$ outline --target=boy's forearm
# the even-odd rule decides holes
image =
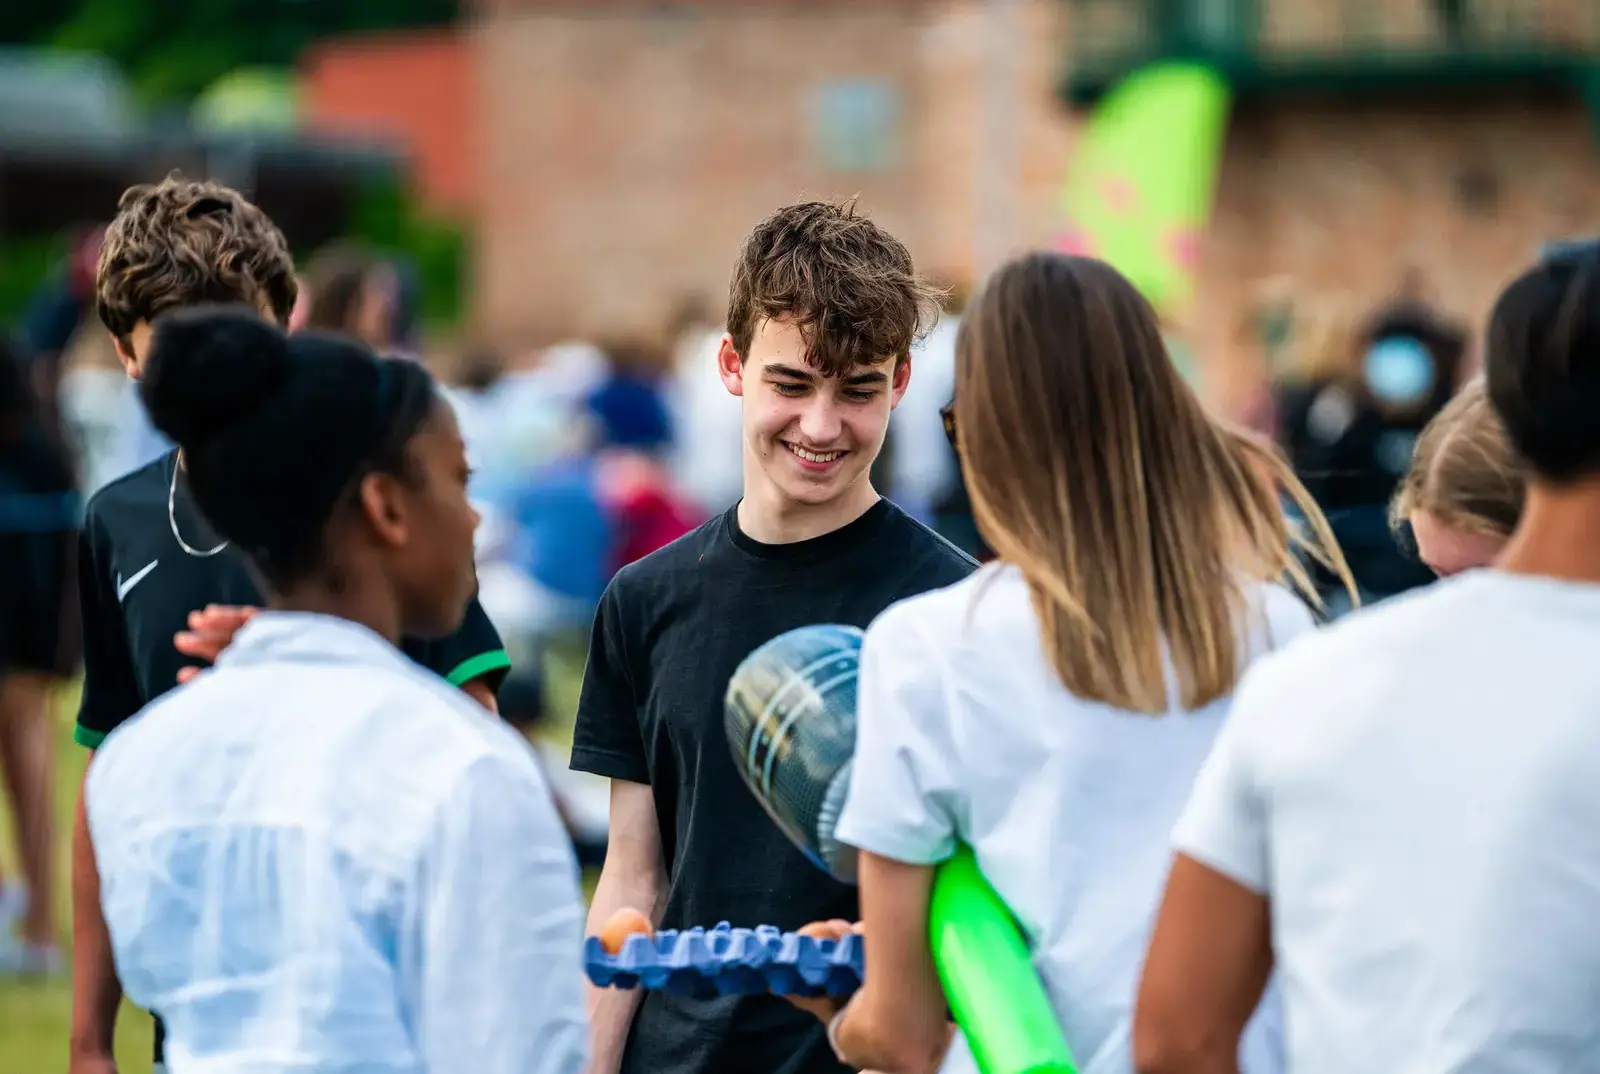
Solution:
[[[615,1074],[620,1068],[629,1028],[643,996],[638,989],[597,988],[591,984],[588,988],[587,1007],[591,1037],[591,1063],[589,1074]],[[658,923],[665,896],[665,880],[658,875],[627,875],[609,864],[603,870],[587,915],[586,935],[596,935],[616,910],[629,907],[640,910],[654,923]]]

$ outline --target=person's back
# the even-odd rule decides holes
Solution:
[[[1581,586],[1496,571],[1472,571],[1328,629],[1263,669],[1252,690],[1289,693],[1291,706],[1247,713],[1254,721],[1293,718],[1294,735],[1272,735],[1260,759],[1258,793],[1270,799],[1272,909],[1280,975],[1291,1017],[1292,1070],[1543,1071],[1593,1069],[1600,1061],[1600,935],[1591,925],[1600,897],[1600,851],[1592,836],[1600,825],[1600,722],[1593,717],[1600,692],[1600,585]]]
[[[1209,1071],[1236,1027],[1233,1006],[1258,989],[1265,967],[1275,964],[1282,977],[1291,1069],[1298,1074],[1370,1069],[1431,1074],[1519,1074],[1600,1069],[1600,941],[1592,922],[1600,897],[1600,725],[1600,674],[1591,663],[1600,639],[1600,425],[1592,419],[1600,394],[1600,244],[1553,258],[1516,279],[1498,299],[1490,324],[1486,366],[1489,398],[1528,482],[1517,529],[1491,569],[1473,569],[1348,621],[1252,668],[1174,834],[1176,856],[1146,966],[1135,1037],[1142,1074]],[[1197,986],[1217,1000],[1193,1001]]]
[[[473,884],[473,861],[436,861],[432,845],[449,806],[471,780],[503,797],[498,809],[528,809],[527,789],[544,783],[526,748],[493,715],[365,630],[322,617],[264,613],[245,630],[211,673],[158,701],[101,745],[87,783],[91,828],[107,880],[102,897],[111,933],[132,938],[117,946],[124,986],[131,1000],[161,1014],[167,1027],[169,1066],[227,1063],[231,1069],[301,1069],[310,1055],[317,1070],[428,1071],[421,1034],[421,996],[406,991],[430,983],[426,974],[405,972],[425,955],[408,942],[416,916],[430,909],[409,897],[418,870],[448,865],[443,885]],[[578,965],[579,907],[569,906],[573,969]],[[150,782],[150,771],[182,770],[183,780]],[[547,852],[555,860],[565,835],[553,825]],[[555,814],[547,802],[534,802],[532,815]],[[94,808],[107,800],[119,803],[113,812]],[[442,885],[429,894],[451,898]],[[117,884],[127,874],[143,882]]]
[[[1015,567],[996,564],[955,585],[905,601],[874,622],[870,645],[884,653],[879,663],[889,684],[937,666],[949,707],[925,717],[929,764],[920,770],[927,786],[961,822],[959,837],[973,846],[981,868],[1032,939],[1036,965],[1056,1008],[1064,1033],[1085,1074],[1131,1070],[1130,1025],[1138,972],[1170,858],[1167,839],[1230,707],[1226,696],[1189,712],[1175,699],[1171,711],[1158,717],[1081,699],[1065,689],[1050,667],[1025,581]],[[1259,586],[1250,593],[1249,659],[1281,647],[1315,626],[1307,606],[1283,588]],[[1244,1073],[1281,1070],[1281,1024],[1274,1005],[1241,1054]],[[947,1071],[971,1070],[970,1058],[947,1063]],[[858,778],[871,774],[858,755]],[[887,833],[873,842],[885,851]]]

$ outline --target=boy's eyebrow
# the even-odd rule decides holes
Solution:
[[[765,366],[763,372],[769,375],[775,375],[800,380],[810,381],[815,379],[814,371],[779,363],[772,363]]]
[[[880,385],[888,382],[888,375],[880,370],[870,370],[845,376],[844,383],[848,386],[859,386]]]
[[[820,375],[814,370],[777,363],[772,363],[763,368],[766,374],[802,381],[814,382]],[[886,373],[880,370],[869,369],[847,375],[841,379],[845,385],[851,387],[885,384],[889,379]]]

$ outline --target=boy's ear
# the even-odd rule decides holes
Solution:
[[[139,368],[137,359],[129,340],[112,334],[111,337],[116,354],[126,373],[132,379],[139,380]]]
[[[719,376],[728,392],[735,396],[743,396],[742,376],[743,372],[743,360],[734,348],[731,334],[724,333],[720,341],[717,359]]]
[[[891,377],[891,409],[897,407],[903,398],[910,383],[911,376],[912,356],[908,353],[896,361]]]

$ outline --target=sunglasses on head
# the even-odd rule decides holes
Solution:
[[[952,449],[958,451],[957,429],[955,415],[955,403],[953,399],[939,410],[940,415],[945,435]]]

